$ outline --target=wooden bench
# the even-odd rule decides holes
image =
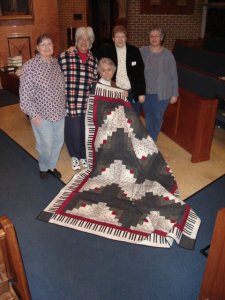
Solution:
[[[210,51],[194,47],[191,47],[179,44],[180,43],[175,43],[175,48],[174,46],[173,53],[177,64],[181,64],[191,68],[193,68],[197,71],[204,73],[208,73],[208,74],[216,76],[216,77],[225,76],[225,55],[223,54]]]
[[[214,229],[208,257],[207,260],[199,297],[198,298],[199,300],[214,299],[224,299],[225,295],[225,235],[225,208],[221,208],[218,212]]]
[[[6,72],[0,71],[0,75],[2,88],[11,92],[17,96],[19,96],[19,77],[13,73]]]
[[[189,91],[205,99],[209,99],[221,97],[221,98],[225,98],[225,80],[220,79],[216,76],[211,74],[194,69],[181,64],[177,64],[179,87],[180,87]]]
[[[210,151],[214,133],[215,123],[218,101],[217,99],[205,99],[193,93],[182,88],[179,88],[179,98],[176,104],[169,105],[165,113],[162,129],[163,134],[164,133],[174,141],[186,150],[192,155],[191,161],[195,163],[208,160],[210,159]]]
[[[5,300],[9,299],[12,300],[13,299],[31,300],[31,296],[25,272],[23,264],[20,250],[14,227],[10,220],[5,216],[1,216],[0,219],[0,298]]]
[[[174,55],[177,62],[178,78],[180,94],[178,102],[173,105],[169,105],[165,113],[163,122],[162,131],[178,144],[188,151],[192,155],[191,162],[200,162],[210,159],[210,152],[216,120],[216,116],[218,104],[218,98],[225,98],[225,81],[218,77],[225,75],[225,55],[203,50],[199,47],[192,47],[179,43],[175,43]]]

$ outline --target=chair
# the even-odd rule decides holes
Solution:
[[[25,272],[18,242],[14,226],[10,220],[5,216],[0,216],[0,299],[3,300],[13,299],[18,300],[31,300],[31,296]]]

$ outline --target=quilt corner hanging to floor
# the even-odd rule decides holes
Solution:
[[[37,219],[115,240],[142,245],[169,248],[175,240],[182,248],[193,249],[200,222],[200,220],[193,210],[184,202],[180,200],[175,179],[169,167],[130,104],[123,96],[121,90],[97,84],[93,92],[89,97],[86,116],[86,150],[89,167],[76,174],[44,210]]]

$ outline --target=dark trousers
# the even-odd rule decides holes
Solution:
[[[135,102],[131,89],[130,91],[129,89],[128,93],[128,97],[127,97],[132,106],[136,112],[138,116],[140,114],[141,106],[142,105],[138,102]]]
[[[85,141],[85,116],[69,117],[67,116],[65,119],[65,141],[70,157],[76,157],[79,159],[86,158]]]

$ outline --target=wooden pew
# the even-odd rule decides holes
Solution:
[[[220,300],[225,299],[225,229],[224,231],[225,225],[225,208],[221,208],[218,212],[214,229],[208,257],[201,287],[199,298],[199,300],[214,299]]]
[[[173,51],[174,56],[177,63],[177,64],[181,64],[191,68],[193,68],[197,71],[204,73],[204,72],[218,77],[221,76],[225,76],[225,55],[223,54],[210,51],[194,47],[191,47],[177,43],[176,42]]]
[[[218,101],[217,99],[204,99],[191,92],[181,88],[179,90],[180,96],[176,104],[169,105],[165,113],[161,131],[186,150],[192,155],[191,161],[195,163],[208,160],[210,159],[210,151],[214,133],[215,123]]]
[[[1,216],[0,219],[0,298],[5,300],[9,299],[12,300],[13,299],[31,300],[31,296],[25,272],[23,264],[20,250],[14,227],[10,220],[5,216]]]
[[[2,88],[7,90],[11,92],[17,96],[19,96],[19,78],[15,73],[3,72],[0,69],[0,75]]]
[[[216,116],[218,104],[218,98],[225,99],[225,81],[218,77],[225,75],[225,55],[203,50],[201,47],[191,47],[184,44],[176,43],[174,50],[174,55],[177,62],[178,77],[180,92],[180,98],[177,104],[169,106],[165,114],[162,129],[163,132],[185,149],[192,154],[191,162],[200,162],[210,159],[210,152],[216,120]]]

